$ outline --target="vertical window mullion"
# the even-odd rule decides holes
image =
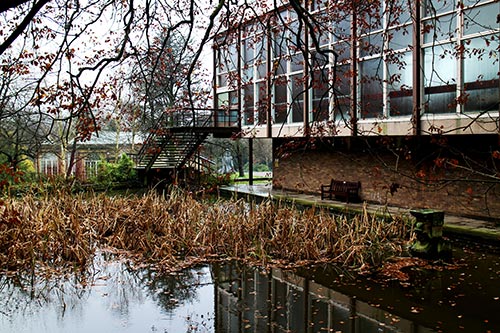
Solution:
[[[457,99],[463,97],[462,95],[464,92],[464,77],[463,73],[464,59],[464,55],[459,50],[457,58],[457,89],[456,93]],[[458,9],[457,28],[457,43],[460,50],[463,50],[463,33],[464,13],[464,9]],[[456,103],[456,114],[463,114],[463,103]]]
[[[287,83],[287,115],[285,121],[285,123],[289,124],[293,122],[292,113],[290,109],[292,105],[291,97],[292,93],[291,72],[291,61],[292,57],[289,58],[291,59],[285,59],[286,63],[285,68]],[[293,38],[295,38],[295,36],[291,36],[292,32],[288,29],[287,28],[285,39],[287,40]],[[292,51],[290,47],[287,47],[287,51],[288,55],[291,55]],[[289,22],[289,26],[293,23]],[[295,55],[295,50],[294,53]]]
[[[383,46],[381,51],[382,53],[381,55],[383,64],[382,73],[382,82],[381,80],[382,88],[382,109],[383,107],[382,113],[383,117],[388,118],[390,113],[388,109],[389,105],[388,100],[388,94],[389,90],[388,87],[387,72],[388,74],[387,65],[387,58],[385,50],[389,50],[389,38],[387,38],[388,34],[390,30],[389,23],[388,11],[386,9],[387,6],[386,1],[382,1],[382,6],[384,6],[383,15],[383,20],[382,27],[383,29],[382,34],[382,38]]]

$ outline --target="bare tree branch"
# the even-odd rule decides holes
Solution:
[[[0,46],[0,55],[2,55],[12,44],[22,33],[28,26],[32,20],[36,15],[45,5],[52,0],[40,0],[34,4],[34,5],[26,15],[23,20],[16,28]],[[24,1],[19,0],[19,6]]]
[[[29,1],[30,0],[2,0],[4,1],[0,2],[0,13],[2,13],[14,8],[15,8]]]

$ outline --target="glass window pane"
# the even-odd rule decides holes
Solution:
[[[229,94],[229,101],[230,105],[228,105],[232,108],[237,108],[239,103],[238,102],[238,93],[235,91],[231,91]]]
[[[246,125],[253,125],[254,123],[254,84],[250,84],[244,87],[244,95],[243,99],[244,105],[244,109],[243,124]]]
[[[304,48],[304,41],[302,31],[303,30],[299,31],[299,25],[298,21],[294,21],[288,25],[288,28],[286,32],[286,46],[285,53],[293,54],[294,53],[298,52],[302,49]]]
[[[471,6],[477,5],[486,2],[490,1],[488,0],[462,0],[462,2],[466,7]]]
[[[328,0],[312,0],[311,3],[311,7],[313,11],[326,7],[328,3]]]
[[[328,70],[322,70],[314,72],[313,79],[313,115],[313,120],[318,121],[324,120],[328,120],[330,112],[329,107],[329,85]]]
[[[330,15],[327,11],[323,11],[316,14],[315,19],[314,29],[314,33],[320,46],[324,46],[330,44],[330,35],[332,27]],[[314,46],[312,38],[310,43]]]
[[[253,66],[255,59],[255,52],[250,40],[245,40],[243,44],[244,46],[242,52],[243,52],[244,62],[242,67],[243,71],[242,75],[243,83],[251,82],[254,78],[254,70],[253,72],[254,66]]]
[[[456,0],[426,0],[423,2],[424,10],[424,16],[428,17],[432,17],[436,15],[448,12],[454,10],[456,7]]]
[[[498,79],[500,67],[499,60],[499,48],[498,39],[496,42],[492,41],[488,38],[475,38],[464,42],[465,46],[465,55],[464,64],[465,68],[464,73],[465,82],[470,82],[480,80]]]
[[[219,87],[226,87],[227,85],[227,74],[222,74],[217,76],[217,83]]]
[[[285,76],[276,79],[274,86],[274,123],[285,123],[287,118],[288,109],[287,98],[288,85],[287,80]]]
[[[347,124],[349,124],[351,117],[350,111],[351,99],[348,97],[339,97],[336,101],[336,105],[334,109],[334,115],[335,121],[343,121]]]
[[[238,59],[238,54],[237,49],[235,44],[230,44],[228,50],[228,55],[227,62],[226,64],[229,71],[232,71],[237,69]]]
[[[315,70],[316,69],[325,68],[329,63],[329,53],[324,50],[321,53],[313,51],[311,56],[312,60],[312,64]]]
[[[457,67],[457,60],[451,43],[424,49],[424,80],[426,104],[426,111],[432,113],[444,113],[455,112],[456,85]]]
[[[335,93],[340,96],[349,96],[350,94],[350,82],[351,78],[350,73],[350,66],[348,65],[343,65],[341,66],[337,66],[336,70],[335,81]]]
[[[257,100],[256,104],[258,115],[258,124],[266,124],[267,122],[267,106],[268,102],[267,93],[267,87],[266,82],[259,82],[257,85]]]
[[[359,20],[357,21],[357,25],[359,30],[359,34],[366,34],[376,30],[382,29],[383,15],[383,8],[381,0],[372,0],[370,1],[366,1],[363,6],[360,6],[362,12],[359,15]]]
[[[383,66],[383,61],[379,58],[368,60],[360,63],[360,77],[361,95],[360,116],[362,119],[366,118],[379,117],[383,115],[383,92],[382,88]]]
[[[412,67],[412,52],[406,52],[404,53],[395,55],[392,62],[387,64],[387,84],[389,92],[389,110],[390,116],[394,116],[411,115],[413,107],[412,100],[412,88],[413,84]]]
[[[383,34],[381,33],[377,33],[368,36],[361,39],[359,47],[360,49],[360,55],[361,57],[370,56],[376,55],[381,53],[383,46]]]
[[[304,64],[303,55],[300,53],[293,56],[292,55],[291,67],[291,71],[293,72],[300,71],[304,70],[303,69]]]
[[[291,76],[292,86],[292,99],[295,100],[303,100],[304,98],[304,78],[300,75],[296,75],[292,77]]]
[[[394,26],[403,24],[411,22],[411,16],[412,8],[409,6],[410,2],[406,0],[386,0],[386,5],[385,12],[390,26]]]
[[[388,36],[386,37],[389,41],[389,48],[393,50],[406,49],[411,47],[413,42],[412,39],[413,38],[412,33],[412,26],[405,26],[403,27],[399,27],[395,29],[390,30]]]
[[[216,71],[218,73],[226,72],[227,70],[224,59],[225,59],[225,54],[223,49],[222,48],[218,48],[216,51],[217,62]]]
[[[457,17],[456,13],[451,15],[447,15],[425,21],[424,26],[424,43],[430,43],[436,41],[445,40],[449,40],[456,37],[457,33]]]
[[[272,33],[274,34],[273,41],[273,56],[274,58],[278,58],[283,56],[287,54],[287,42],[285,36],[285,30],[281,28],[275,28],[274,32]]]
[[[303,119],[304,93],[305,93],[304,88],[304,78],[300,75],[296,75],[291,77],[292,91],[292,110],[293,108],[292,117],[292,122],[303,122],[304,118]]]
[[[248,83],[253,81],[254,77],[253,69],[254,69],[253,65],[251,65],[245,64],[242,68],[243,74],[242,72],[243,77],[242,78],[242,82],[243,84]]]
[[[484,38],[476,38],[465,42],[466,50],[464,60],[464,87],[466,95],[465,108],[465,112],[476,112],[483,111],[498,110],[500,98],[499,93],[499,75],[500,69],[499,58],[498,41],[496,44]]]
[[[262,79],[266,78],[268,73],[267,68],[267,63],[264,61],[261,61],[257,62],[257,75],[258,79]]]
[[[348,14],[339,12],[338,18],[336,19],[334,24],[333,33],[334,41],[340,41],[345,40],[350,38],[351,34],[351,16]]]
[[[500,2],[496,2],[488,5],[482,6],[468,10],[464,11],[464,35],[472,34],[476,33],[500,28],[500,21],[497,21],[497,16],[500,12]]]
[[[261,59],[265,59],[267,56],[267,38],[263,35],[257,35],[254,39],[254,51],[256,60]]]
[[[337,62],[344,62],[349,61],[349,60],[351,56],[350,52],[351,52],[350,44],[348,43],[342,42],[344,43],[340,43],[333,46],[334,51],[337,53],[338,59],[337,57]]]
[[[254,44],[252,40],[248,39],[243,42],[244,46],[243,52],[244,56],[244,60],[245,64],[253,64],[253,63],[255,60]]]
[[[219,125],[228,125],[233,124],[237,121],[238,117],[237,112],[238,100],[238,96],[237,92],[233,91],[228,93],[221,93],[217,95],[217,121]]]
[[[336,66],[334,90],[334,95],[333,99],[334,105],[334,117],[336,121],[340,121],[340,120],[348,122],[350,119],[350,115],[351,95],[350,91],[351,87],[351,79],[350,66],[348,65]]]
[[[229,96],[230,95],[226,92],[227,93],[221,93],[217,95],[217,108],[223,108],[228,106]]]
[[[274,75],[279,75],[286,74],[288,70],[287,69],[288,62],[286,58],[281,58],[279,59],[275,59],[273,62],[272,71]]]
[[[226,115],[227,126],[228,125],[237,126],[238,122],[239,116],[238,112],[240,108],[239,97],[239,95],[237,91],[233,91],[229,93],[230,110]]]

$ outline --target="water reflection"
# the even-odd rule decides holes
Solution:
[[[270,273],[264,274],[256,270],[243,267],[231,266],[218,266],[217,271],[218,280],[217,299],[217,332],[434,332],[432,330],[391,313],[369,303],[317,283],[313,280],[303,277],[291,272],[273,268]]]
[[[361,333],[380,332],[408,332],[412,333],[441,332],[500,332],[500,262],[498,254],[481,253],[470,248],[455,250],[456,263],[451,266],[441,263],[428,267],[410,267],[405,270],[409,281],[381,281],[377,275],[362,277],[350,276],[332,266],[319,267],[295,272],[277,269],[266,273],[241,265],[218,265],[213,267],[216,285],[216,304],[217,332],[357,332]]]
[[[146,269],[131,269],[127,261],[109,258],[106,254],[99,254],[95,259],[94,270],[88,275],[70,275],[58,278],[30,275],[0,276],[0,332],[213,332],[213,287],[208,266],[185,271],[174,276],[158,277],[156,272]]]
[[[56,279],[41,275],[0,275],[0,332],[224,332],[347,332],[351,333],[392,332],[426,333],[431,332],[500,332],[500,260],[498,255],[467,248],[455,250],[456,266],[435,266],[431,269],[424,267],[409,267],[404,271],[409,277],[408,281],[380,281],[376,275],[362,277],[351,275],[332,266],[292,271],[275,269],[266,272],[237,263],[222,263],[186,270],[176,275],[162,276],[147,268],[132,269],[128,261],[103,253],[96,255],[94,269],[86,274],[72,274]]]

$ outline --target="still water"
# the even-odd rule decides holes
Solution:
[[[264,272],[241,264],[222,263],[190,269],[174,275],[160,276],[146,268],[132,269],[127,261],[103,253],[96,256],[93,271],[83,276],[79,274],[56,279],[39,276],[0,275],[0,332],[163,332],[357,332],[361,333],[382,332],[500,332],[500,256],[486,248],[460,245],[455,245],[453,265],[414,266],[400,270],[408,279],[390,280],[376,276],[355,276],[333,266],[327,266],[295,271],[275,269]]]

